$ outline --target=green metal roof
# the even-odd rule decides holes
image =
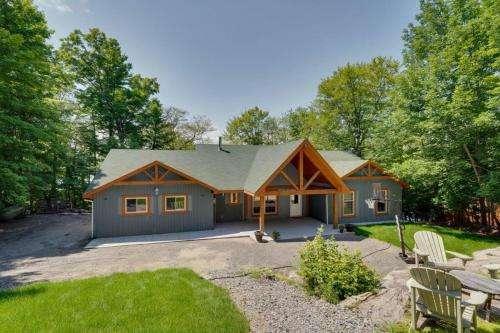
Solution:
[[[302,144],[303,140],[298,140],[283,144],[268,146],[240,145],[223,144],[223,151],[219,151],[217,144],[198,144],[194,150],[146,150],[124,149],[113,149],[109,152],[86,192],[94,190],[127,174],[156,161],[160,162],[194,178],[219,190],[246,190],[254,193],[290,155],[296,149]],[[361,159],[350,153],[339,151],[319,151],[323,157],[340,177],[363,164],[366,160]]]

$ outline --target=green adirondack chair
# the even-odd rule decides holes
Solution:
[[[430,268],[419,267],[410,269],[412,278],[408,280],[407,285],[411,293],[411,311],[412,319],[411,326],[415,331],[417,328],[417,322],[420,314],[433,317],[447,322],[456,325],[458,333],[468,332],[477,330],[477,308],[486,302],[488,296],[480,292],[472,292],[469,299],[465,300],[462,299],[461,284],[459,280],[451,275],[443,271]]]
[[[441,236],[433,232],[427,231],[419,231],[414,234],[415,246],[413,251],[415,255],[417,266],[420,266],[420,259],[422,259],[424,267],[426,266],[446,271],[457,270],[464,270],[467,261],[474,259],[472,257],[459,253],[445,250],[443,240]],[[446,253],[450,254],[458,258],[462,261],[462,266],[453,265],[448,263]]]

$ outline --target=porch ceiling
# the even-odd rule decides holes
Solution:
[[[335,193],[339,192],[334,188],[331,188],[319,186],[311,185],[307,189],[303,190],[299,189],[298,190],[292,186],[284,185],[279,186],[269,186],[265,191],[264,195],[306,195],[329,194]]]

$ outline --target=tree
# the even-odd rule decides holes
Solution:
[[[286,130],[286,141],[293,140],[301,139],[309,137],[313,134],[316,121],[316,116],[312,108],[298,107],[294,109],[291,109],[284,114],[281,119],[282,125]]]
[[[127,62],[127,56],[123,54],[117,40],[108,37],[98,29],[91,29],[86,35],[77,29],[63,40],[57,55],[65,70],[67,77],[75,83],[75,95],[82,109],[89,113],[95,137],[105,137],[104,144],[96,147],[101,155],[106,153],[108,149],[117,147],[130,148],[139,148],[142,140],[140,136],[140,129],[137,123],[139,117],[151,105],[151,99],[159,90],[159,85],[156,79],[143,77],[132,73],[132,65]]]
[[[269,115],[269,112],[262,110],[258,107],[254,107],[245,111],[240,115],[231,119],[226,126],[226,130],[223,136],[232,143],[241,144],[257,145],[278,143],[279,140],[275,140],[275,134],[278,126],[276,120]]]
[[[498,1],[454,0],[450,1],[422,1],[416,24],[410,24],[403,37],[406,46],[403,55],[405,69],[397,83],[394,99],[394,111],[380,124],[374,137],[370,156],[388,163],[391,169],[414,185],[413,191],[424,195],[418,196],[414,206],[431,207],[435,210],[455,212],[457,222],[464,221],[478,202],[479,219],[484,223],[495,219],[494,206],[500,201],[499,170],[500,145],[499,82],[500,51],[498,36],[500,25]]]
[[[350,150],[362,157],[366,148],[365,143],[373,126],[384,114],[389,98],[389,93],[393,86],[398,69],[398,63],[390,58],[376,57],[369,63],[348,64],[336,70],[332,75],[321,82],[318,89],[318,99],[317,104],[319,108],[318,124],[319,130],[327,141],[323,143],[324,148],[332,148]]]
[[[138,120],[141,131],[141,137],[142,139],[141,146],[148,149],[164,149],[171,148],[175,145],[176,137],[177,136],[175,130],[176,125],[170,122],[168,111],[164,109],[158,99],[153,99],[149,104],[145,111],[140,116]]]
[[[56,88],[54,79],[51,74],[52,66],[51,60],[52,50],[47,41],[51,34],[47,26],[43,13],[36,9],[30,1],[14,0],[10,1],[0,0],[0,52],[1,56],[0,67],[0,206],[5,204],[24,203],[42,195],[51,187],[45,176],[52,172],[51,159],[55,155],[58,134],[61,129],[59,110],[49,100],[54,94]]]
[[[195,116],[190,120],[183,124],[180,130],[181,132],[181,137],[183,137],[185,142],[189,144],[202,143],[207,143],[209,140],[207,136],[208,133],[215,131],[214,127],[211,120],[205,116]]]

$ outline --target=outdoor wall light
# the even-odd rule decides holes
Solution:
[[[155,187],[154,190],[155,195],[158,196],[159,194],[159,187]]]

